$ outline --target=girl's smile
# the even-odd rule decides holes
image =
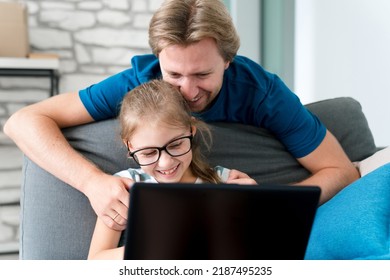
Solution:
[[[178,165],[173,168],[169,170],[158,170],[158,173],[159,171],[162,175],[171,176],[169,175],[174,175],[175,171],[178,169],[179,165]]]

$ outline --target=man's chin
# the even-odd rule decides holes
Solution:
[[[189,104],[189,106],[192,112],[195,113],[200,113],[205,111],[206,109],[206,105],[204,104]]]

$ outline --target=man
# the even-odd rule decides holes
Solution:
[[[140,84],[155,78],[162,78],[178,88],[188,103],[195,116],[207,121],[239,122],[266,128],[273,132],[304,167],[312,173],[311,177],[298,183],[302,185],[318,185],[322,188],[321,203],[325,202],[345,186],[359,177],[358,173],[334,137],[319,120],[304,108],[297,97],[288,89],[278,77],[265,71],[261,66],[242,56],[236,56],[239,46],[239,39],[229,14],[222,2],[214,0],[166,0],[151,20],[149,31],[149,42],[154,55],[137,56],[133,58],[131,68],[76,93],[62,94],[24,108],[14,114],[5,125],[4,130],[15,142],[25,154],[46,170],[82,192],[88,197],[95,212],[108,226],[118,230],[123,230],[126,224],[129,195],[127,190],[132,183],[129,179],[107,175],[71,148],[61,132],[62,128],[116,117],[123,97],[129,90]],[[240,177],[244,174],[236,173],[235,177]]]

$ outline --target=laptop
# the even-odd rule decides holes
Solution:
[[[305,187],[278,185],[269,185],[191,184],[175,183],[171,184],[135,183],[130,191],[130,203],[127,228],[125,232],[125,260],[255,260],[300,260],[304,257],[320,195],[320,188],[315,186]]]

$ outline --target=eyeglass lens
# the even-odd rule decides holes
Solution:
[[[158,161],[161,155],[161,151],[166,151],[170,156],[175,157],[183,155],[187,153],[191,150],[191,140],[192,136],[187,136],[175,140],[160,148],[155,147],[142,149],[135,152],[131,154],[138,164],[143,165],[147,165],[152,164]]]

